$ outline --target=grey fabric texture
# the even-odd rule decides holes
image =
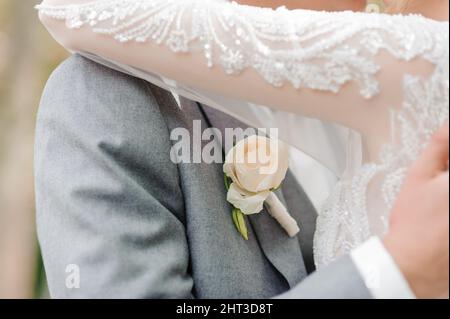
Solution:
[[[107,68],[76,55],[63,63],[51,76],[44,91],[38,115],[35,154],[35,166],[38,233],[51,295],[56,298],[267,298],[278,296],[292,298],[370,298],[369,293],[350,258],[345,257],[328,267],[313,273],[312,237],[315,227],[316,212],[294,177],[289,172],[279,195],[301,227],[301,234],[291,239],[266,212],[248,218],[249,241],[242,240],[232,223],[230,206],[227,202],[221,164],[173,164],[169,155],[173,143],[170,139],[171,130],[182,127],[192,131],[193,120],[200,120],[203,126],[240,125],[225,115],[183,98],[181,110],[171,94],[146,82]],[[79,268],[80,287],[67,286],[70,274],[69,264]]]

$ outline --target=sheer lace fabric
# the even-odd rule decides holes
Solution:
[[[64,32],[64,24],[49,24],[49,28],[62,43],[67,43],[72,50],[89,52],[123,66],[129,66],[128,71],[150,80],[160,78],[156,82],[191,98],[197,95],[197,99],[245,118],[254,125],[261,112],[269,112],[268,116],[259,121],[266,126],[278,126],[283,130],[294,113],[330,120],[356,128],[371,124],[369,108],[387,109],[391,123],[388,132],[378,132],[380,136],[391,136],[379,154],[363,164],[363,142],[358,133],[349,130],[346,168],[335,190],[319,215],[315,240],[315,259],[319,267],[348,252],[374,234],[383,235],[387,228],[388,215],[405,175],[406,169],[418,155],[434,131],[448,119],[448,22],[441,23],[418,16],[370,15],[350,12],[334,13],[281,9],[275,10],[243,6],[223,0],[104,0],[79,4],[80,0],[58,0],[57,7],[49,0],[39,7],[41,15],[64,21],[68,29],[84,29],[83,37],[77,36],[75,32]],[[400,75],[398,83],[382,83],[379,76],[382,71]],[[260,77],[249,84],[245,75],[249,70],[257,73]],[[167,49],[177,54],[179,58],[166,63]],[[233,80],[226,81],[215,71],[218,67]],[[275,110],[268,111],[248,102],[265,104]],[[287,128],[294,132],[300,116]],[[424,73],[421,61],[426,61],[430,66]],[[192,63],[195,67],[184,69],[182,63]],[[267,85],[281,89],[267,91]],[[237,110],[236,105],[243,106],[247,111]],[[142,43],[128,47],[126,43]],[[265,90],[267,96],[261,96],[260,92]],[[234,99],[242,103],[228,103]],[[287,141],[296,144],[296,138]],[[111,37],[118,41],[107,41]],[[374,136],[363,136],[370,140]]]
[[[447,55],[443,55],[437,65],[437,69],[430,79],[422,79],[406,75],[404,86],[405,101],[401,110],[392,113],[393,141],[385,145],[381,153],[379,162],[349,167],[348,175],[337,185],[333,194],[327,202],[319,217],[315,237],[315,248],[316,264],[321,265],[327,264],[338,256],[349,252],[369,238],[371,234],[383,235],[388,229],[389,214],[402,185],[408,168],[419,155],[435,131],[448,120],[449,112],[449,79],[448,50]]]

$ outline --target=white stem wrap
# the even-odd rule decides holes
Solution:
[[[283,204],[275,194],[272,191],[265,202],[267,204],[269,213],[274,219],[278,221],[280,225],[284,228],[290,237],[296,236],[300,230],[296,221],[291,216]]]

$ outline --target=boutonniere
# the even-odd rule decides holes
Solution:
[[[288,147],[281,141],[264,137],[263,136],[253,135],[237,143],[227,154],[223,168],[224,173],[225,185],[228,191],[227,196],[227,201],[233,205],[232,218],[235,225],[240,234],[248,241],[248,232],[245,215],[250,215],[260,213],[265,204],[270,215],[279,222],[281,226],[285,229],[289,236],[293,237],[300,231],[297,223],[291,216],[274,192],[280,187],[286,175],[288,169],[289,155]]]

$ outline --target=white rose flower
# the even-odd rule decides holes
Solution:
[[[227,200],[238,210],[240,214],[250,215],[260,213],[263,209],[265,201],[269,207],[269,212],[291,236],[295,236],[299,231],[297,223],[289,214],[283,205],[272,191],[279,188],[287,173],[289,162],[289,151],[287,145],[280,141],[271,139],[261,136],[253,135],[237,143],[227,154],[223,168],[225,175],[231,179],[231,185],[227,185],[228,189]],[[246,226],[237,225],[239,231],[246,237]]]
[[[289,163],[289,151],[287,146],[282,141],[274,140],[261,136],[253,135],[237,143],[229,152],[226,157],[224,167],[224,173],[235,183],[242,189],[252,193],[256,193],[273,190],[279,187],[284,179],[288,169]]]

